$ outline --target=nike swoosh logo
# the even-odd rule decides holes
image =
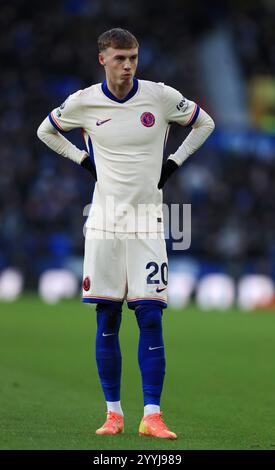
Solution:
[[[153,350],[165,347],[163,346],[155,347],[151,347],[150,345],[149,350]]]
[[[104,120],[97,120],[96,125],[99,126],[111,120],[111,118]]]
[[[161,292],[165,290],[166,288],[167,287],[163,288],[160,288],[162,289],[156,288],[156,292],[160,293]]]
[[[111,336],[116,334],[114,333],[115,334],[110,334],[102,333],[102,336],[106,337],[107,336]]]

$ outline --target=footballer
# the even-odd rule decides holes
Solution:
[[[181,166],[183,162],[201,146],[214,129],[214,123],[211,117],[194,102],[187,99],[177,90],[165,84],[138,79],[136,75],[139,45],[135,36],[125,29],[115,28],[101,34],[98,39],[99,62],[105,70],[105,80],[71,94],[62,105],[52,111],[39,127],[37,133],[39,138],[54,151],[87,169],[96,181],[91,208],[86,224],[85,249],[83,273],[83,301],[96,304],[97,329],[96,342],[96,359],[99,376],[107,407],[106,421],[95,433],[101,435],[115,435],[124,431],[124,413],[120,399],[121,369],[122,362],[119,339],[123,301],[134,311],[140,333],[138,351],[138,359],[142,381],[144,408],[138,435],[175,440],[178,436],[168,428],[163,418],[160,403],[165,373],[165,349],[162,331],[162,312],[167,306],[168,266],[162,212],[162,189],[168,178]],[[174,122],[192,129],[179,148],[162,164],[164,146],[168,137],[169,125]],[[72,144],[63,134],[75,128],[81,128],[87,149],[81,150]]]

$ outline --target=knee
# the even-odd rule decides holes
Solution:
[[[107,304],[103,303],[97,303],[96,308],[97,313],[102,313],[100,312],[109,313],[118,313],[118,314],[122,312],[122,303],[118,302],[111,302]]]
[[[122,310],[122,304],[116,302],[112,302],[114,303],[106,304],[102,303],[98,303],[96,307],[98,328],[102,327],[109,330],[116,330],[120,327]]]
[[[142,329],[157,329],[161,327],[162,319],[162,309],[161,307],[150,304],[146,304],[144,305],[140,305],[136,307],[135,312],[138,324],[141,330]]]

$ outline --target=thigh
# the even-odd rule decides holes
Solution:
[[[135,308],[136,305],[142,303],[155,303],[165,308],[167,304],[168,270],[168,264],[165,240],[160,233],[157,239],[143,239],[127,240],[126,259],[128,287],[127,301],[130,308]]]
[[[100,302],[121,301],[125,298],[126,292],[126,275],[125,252],[125,247],[122,240],[115,238],[113,234],[104,232],[99,230],[91,229],[87,229],[85,241],[85,248],[83,274],[83,301],[94,303]]]

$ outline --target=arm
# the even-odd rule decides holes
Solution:
[[[215,127],[214,121],[204,110],[200,109],[198,116],[194,124],[192,130],[175,153],[170,155],[167,160],[163,165],[160,180],[158,186],[159,189],[162,189],[167,180],[182,164],[185,160],[197,150],[198,150],[205,141],[213,131]]]
[[[97,179],[96,175],[96,171],[90,159],[89,154],[85,151],[79,149],[74,145],[53,127],[48,117],[41,123],[37,131],[38,138],[54,151],[59,154],[66,158],[68,158],[84,167],[92,174],[95,179]]]
[[[76,128],[82,128],[84,127],[83,123],[84,107],[82,99],[82,92],[80,89],[79,91],[69,96],[65,102],[60,107],[53,110],[46,119],[42,122],[37,131],[38,137],[52,150],[66,158],[68,158],[84,167],[97,179],[96,170],[87,152],[78,148],[62,135],[59,131],[66,132]]]
[[[168,124],[175,122],[185,126],[192,126],[192,130],[174,154],[170,155],[165,163],[163,164],[158,188],[162,189],[168,178],[181,166],[183,162],[201,146],[209,136],[215,127],[213,119],[195,103],[183,97],[180,92],[171,87],[164,85],[163,90],[163,103],[165,116]]]

